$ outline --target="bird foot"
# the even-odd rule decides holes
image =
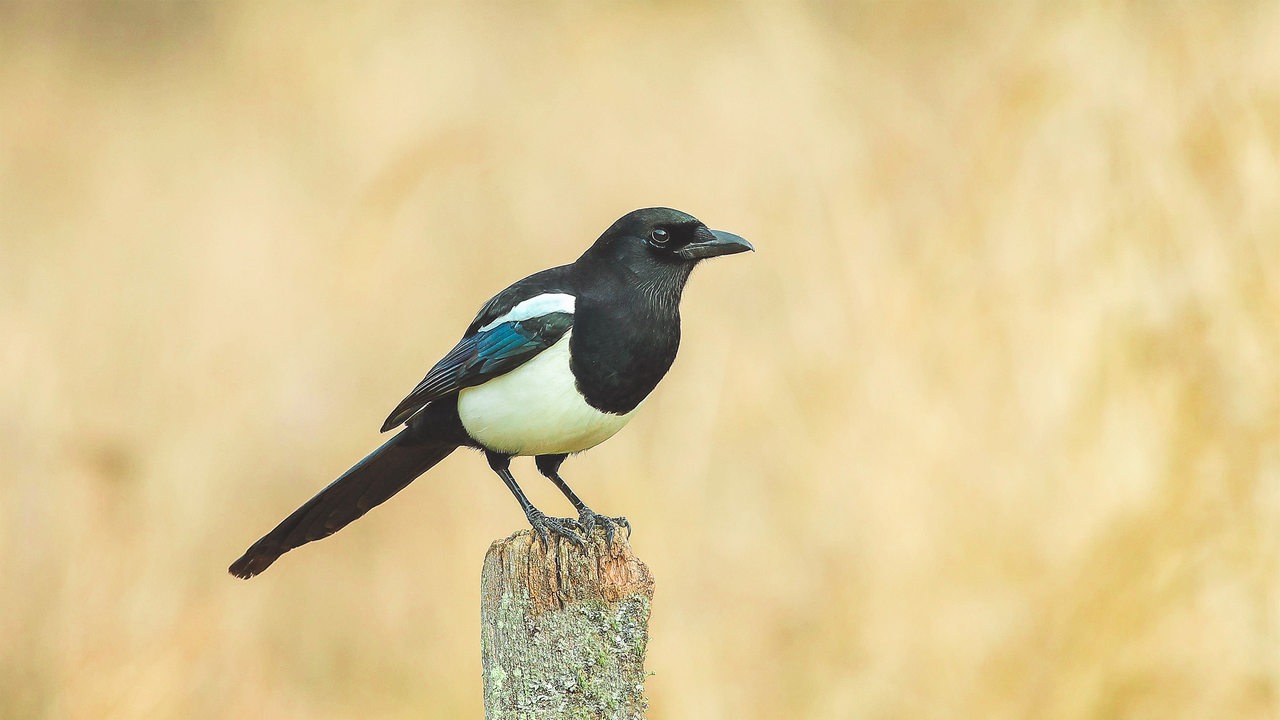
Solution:
[[[571,518],[563,518],[549,517],[537,509],[533,509],[526,517],[533,529],[543,541],[544,547],[550,548],[550,536],[552,532],[570,541],[582,548],[586,548],[586,540],[573,529],[579,525],[578,521]]]
[[[611,517],[602,515],[584,507],[580,514],[576,524],[584,531],[584,535],[590,539],[597,525],[605,528],[608,546],[612,547],[615,532],[618,527],[625,527],[628,540],[632,530],[631,525],[625,516]]]

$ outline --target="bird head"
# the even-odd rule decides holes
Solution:
[[[671,208],[656,207],[635,210],[618,219],[584,254],[580,261],[611,263],[631,271],[644,280],[663,275],[678,278],[681,284],[695,265],[703,259],[755,250],[746,239],[732,233],[710,229],[695,217]]]

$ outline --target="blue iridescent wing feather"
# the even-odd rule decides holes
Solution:
[[[466,336],[429,371],[425,377],[388,417],[381,430],[385,431],[403,423],[432,401],[507,373],[529,360],[561,339],[572,326],[573,314],[565,312],[553,312],[539,317],[501,323],[489,329]]]

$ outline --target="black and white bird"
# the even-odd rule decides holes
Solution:
[[[625,518],[609,518],[591,510],[558,475],[565,457],[596,446],[624,427],[672,365],[680,340],[679,302],[689,274],[700,260],[754,249],[748,241],[732,233],[711,230],[693,216],[667,207],[635,210],[619,219],[575,262],[536,273],[501,291],[484,305],[456,345],[389,415],[381,431],[404,426],[396,435],[340,476],[249,548],[228,570],[243,579],[262,572],[284,553],[309,542],[329,536],[383,502],[461,446],[480,449],[518,501],[530,524],[546,543],[552,532],[580,545],[600,525],[612,539],[615,526],[631,527]],[[532,505],[508,469],[512,456],[535,456],[537,469],[557,486],[578,512],[578,519],[549,517]]]

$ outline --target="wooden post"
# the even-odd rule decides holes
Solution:
[[[646,711],[644,658],[648,640],[648,623],[654,583],[647,567],[632,554],[623,530],[616,534],[612,548],[607,547],[603,531],[598,529],[585,550],[553,535],[549,550],[527,529],[492,544],[485,558],[482,574],[482,661],[486,720],[531,720],[537,718],[606,718],[610,720],[642,719]]]

